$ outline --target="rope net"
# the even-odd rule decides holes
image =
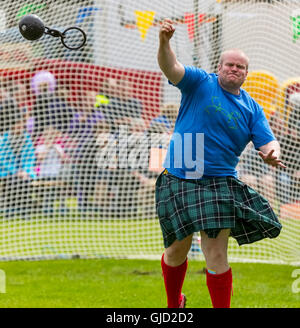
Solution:
[[[300,263],[299,159],[300,68],[298,57],[300,49],[300,8],[296,1],[224,1],[208,0],[165,1],[127,0],[37,1],[33,2],[8,0],[0,5],[0,108],[1,112],[0,185],[0,260],[75,258],[135,258],[158,259],[163,251],[162,237],[155,209],[155,182],[162,169],[162,163],[174,126],[180,103],[180,92],[170,85],[159,69],[157,62],[158,34],[161,21],[167,17],[172,19],[177,29],[171,41],[180,63],[201,67],[209,72],[216,72],[220,54],[224,49],[241,48],[250,58],[249,75],[243,87],[261,104],[276,136],[281,143],[283,160],[288,169],[274,171],[263,164],[252,144],[243,152],[238,168],[239,178],[261,192],[271,203],[283,226],[282,234],[274,240],[266,240],[239,248],[233,239],[229,244],[229,257],[231,261],[286,263]],[[78,26],[87,33],[87,43],[84,48],[74,51],[64,48],[59,39],[46,35],[36,41],[25,40],[19,32],[18,24],[26,14],[36,14],[50,27],[62,32],[71,26]],[[199,236],[195,235],[189,257],[203,260]],[[66,35],[66,41],[75,46],[79,43],[75,30]]]

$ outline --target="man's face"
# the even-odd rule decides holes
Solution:
[[[248,67],[248,62],[247,58],[240,53],[232,51],[224,54],[223,59],[219,65],[218,68],[219,80],[222,87],[229,91],[233,91],[238,90],[244,82],[247,76],[248,70],[247,65]]]

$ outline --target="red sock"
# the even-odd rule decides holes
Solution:
[[[187,269],[188,262],[187,260],[181,265],[177,267],[172,267],[168,265],[164,262],[164,253],[161,260],[161,265],[163,273],[164,280],[167,296],[168,308],[178,308],[180,303],[181,293],[182,288],[185,276]]]
[[[209,273],[206,269],[207,284],[211,299],[213,307],[214,308],[230,308],[231,297],[232,287],[232,272],[231,267],[227,272],[220,274],[213,274]]]

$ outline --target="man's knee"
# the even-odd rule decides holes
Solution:
[[[174,244],[165,250],[165,252],[166,256],[171,260],[173,261],[177,259],[177,258],[184,257],[184,253],[182,248],[178,245]]]
[[[204,249],[202,249],[206,259],[213,263],[221,263],[225,261],[227,261],[227,248],[221,247],[222,248],[218,247],[211,246]]]
[[[216,268],[221,269],[228,266],[227,257],[227,252],[228,238],[231,230],[225,229],[220,232],[217,238],[209,238],[205,233],[201,233],[202,238],[201,239],[201,248],[205,257],[207,264],[211,269]]]
[[[192,236],[190,236],[181,241],[176,240],[169,248],[165,249],[165,263],[171,266],[178,266],[182,264],[186,259],[188,253],[191,246]]]

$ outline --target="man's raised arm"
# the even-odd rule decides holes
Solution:
[[[165,19],[161,27],[159,34],[159,40],[158,61],[159,65],[162,71],[167,78],[171,82],[175,85],[179,83],[185,74],[185,70],[183,65],[178,61],[174,52],[171,47],[170,43],[170,39],[171,39],[175,31],[172,21],[169,19]]]

